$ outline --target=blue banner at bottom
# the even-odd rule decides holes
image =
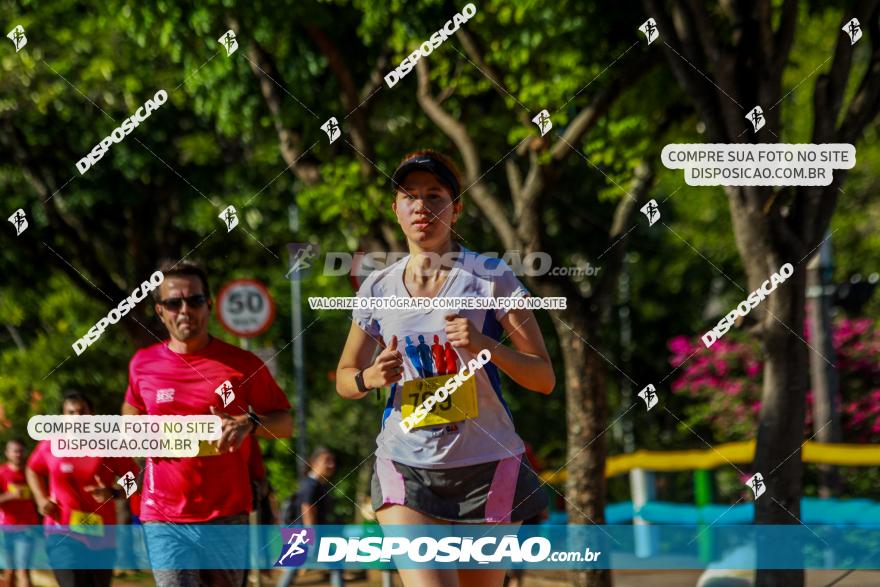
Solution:
[[[670,570],[727,569],[876,569],[880,564],[880,526],[841,527],[837,526],[682,525],[678,526],[588,525],[438,525],[416,526],[339,525],[301,527],[152,523],[144,525],[96,527],[54,527],[50,532],[42,526],[1,526],[3,548],[0,556],[4,568],[57,569],[204,569],[301,567],[315,569],[478,568],[573,569],[594,568]]]

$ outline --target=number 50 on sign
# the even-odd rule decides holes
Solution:
[[[218,295],[217,306],[218,317],[221,324],[228,332],[240,337],[255,337],[261,335],[271,326],[275,316],[275,304],[266,287],[262,282],[252,279],[240,279],[229,282],[222,287]]]

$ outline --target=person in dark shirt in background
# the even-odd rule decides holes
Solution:
[[[301,517],[299,524],[308,525],[325,524],[329,523],[329,515],[332,510],[332,501],[330,480],[335,472],[336,466],[335,454],[327,448],[319,447],[312,454],[309,460],[307,476],[301,483],[295,499],[294,520]]]
[[[318,525],[330,523],[330,515],[333,507],[330,480],[336,471],[336,461],[334,453],[325,447],[319,447],[312,453],[308,463],[308,471],[306,476],[301,482],[297,493],[286,501],[283,516],[283,523],[288,526],[304,526]],[[287,587],[291,585],[297,569],[293,568],[287,568],[277,587]],[[342,585],[342,572],[334,569],[331,573],[331,584],[336,585]]]

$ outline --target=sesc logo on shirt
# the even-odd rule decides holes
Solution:
[[[174,401],[175,388],[164,388],[156,390],[156,403],[168,403]]]
[[[74,464],[69,462],[61,462],[60,465],[60,470],[62,473],[69,474],[74,472]]]

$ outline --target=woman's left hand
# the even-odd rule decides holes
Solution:
[[[481,350],[489,346],[490,339],[486,336],[478,331],[473,323],[463,316],[456,314],[450,314],[445,316],[446,323],[444,328],[447,339],[451,346],[458,348],[463,348],[475,354]]]

